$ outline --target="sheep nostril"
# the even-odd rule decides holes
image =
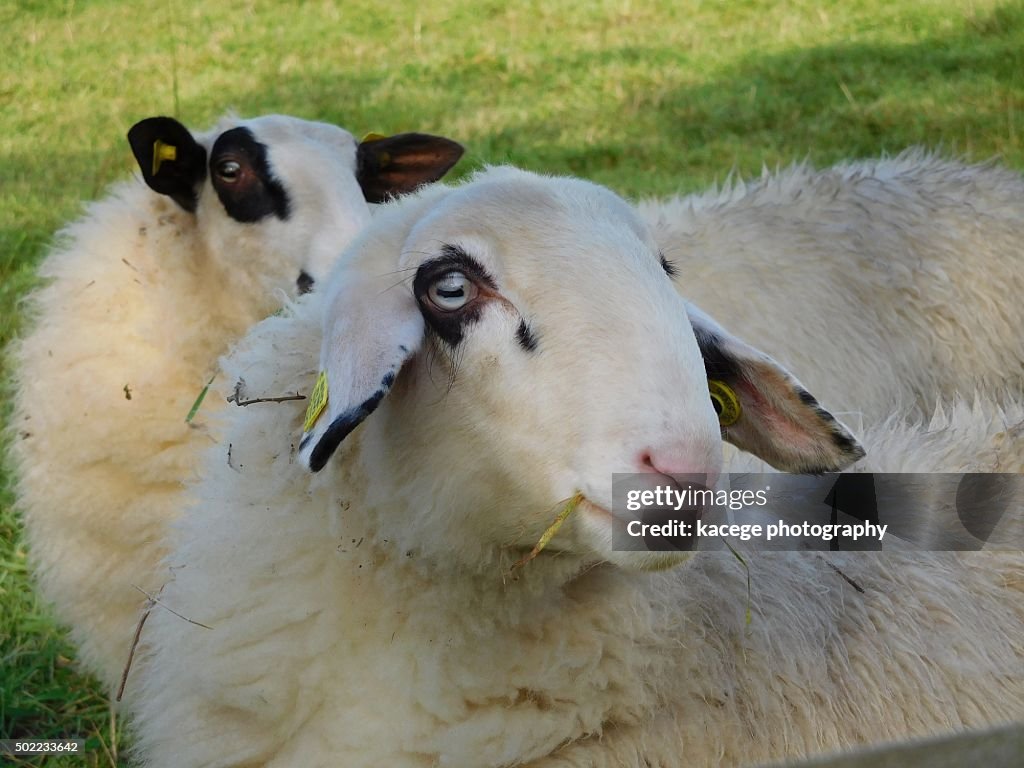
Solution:
[[[713,487],[720,476],[721,468],[721,461],[705,455],[698,451],[688,452],[662,452],[656,457],[652,450],[645,450],[638,455],[638,467],[640,472],[653,472],[671,479],[676,482],[697,482],[707,487]]]

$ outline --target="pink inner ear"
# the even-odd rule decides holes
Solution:
[[[769,357],[731,336],[695,307],[688,305],[687,311],[703,355],[709,378],[722,378],[734,389],[742,410],[738,421],[721,429],[723,439],[784,471],[817,473],[842,470],[864,455],[864,451],[847,428],[821,407],[796,379]]]
[[[785,444],[789,450],[800,452],[815,452],[823,435],[828,431],[816,412],[801,400],[788,380],[772,367],[765,365],[756,365],[758,385],[743,375],[734,384],[744,410],[744,416],[760,424],[760,428],[770,440]],[[764,392],[769,393],[770,397],[766,397]]]
[[[773,441],[785,443],[790,450],[801,452],[814,452],[818,447],[818,442],[808,430],[797,425],[791,420],[776,412],[766,412],[758,414],[764,430],[770,435]]]

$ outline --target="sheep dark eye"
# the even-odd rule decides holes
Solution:
[[[236,160],[224,160],[217,164],[216,169],[217,176],[223,181],[227,183],[233,183],[237,181],[241,173],[241,166]]]
[[[429,285],[427,292],[427,297],[431,304],[439,310],[446,312],[452,312],[463,308],[477,296],[478,290],[475,284],[462,272],[453,270],[445,273]]]

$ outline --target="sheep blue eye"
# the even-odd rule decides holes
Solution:
[[[443,311],[453,311],[463,308],[476,296],[477,290],[476,286],[464,273],[457,271],[451,271],[444,274],[431,284],[427,292],[428,299],[437,308]]]

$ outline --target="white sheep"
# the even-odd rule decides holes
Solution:
[[[39,268],[45,283],[27,302],[34,324],[13,352],[18,381],[13,420],[13,453],[20,470],[17,489],[41,593],[55,603],[59,618],[69,624],[85,665],[110,687],[118,684],[144,597],[135,587],[154,592],[167,577],[159,567],[165,525],[182,506],[182,482],[191,475],[199,447],[210,443],[209,416],[224,405],[234,383],[217,375],[197,415],[186,424],[192,404],[216,371],[217,358],[252,324],[277,309],[286,296],[309,289],[370,217],[369,204],[440,177],[459,157],[462,147],[449,140],[416,133],[360,142],[337,126],[278,115],[245,120],[225,117],[213,130],[196,136],[172,118],[149,118],[133,126],[127,135],[142,175],[119,185],[61,233],[60,241]]]
[[[310,404],[265,405],[226,412],[223,443],[207,451],[192,505],[176,526],[163,603],[201,627],[156,607],[127,687],[141,764],[151,768],[205,766],[474,766],[726,766],[872,740],[942,731],[1024,715],[1024,559],[998,554],[983,561],[924,553],[910,560],[868,554],[767,556],[751,560],[753,621],[745,625],[746,573],[728,553],[627,553],[610,549],[612,472],[715,472],[722,468],[721,438],[696,334],[743,409],[728,436],[783,467],[818,471],[842,468],[863,454],[856,441],[781,368],[692,309],[694,328],[679,319],[688,309],[663,271],[652,236],[623,200],[586,182],[491,168],[454,190],[437,186],[387,207],[344,255],[327,289],[256,326],[224,365],[256,394],[314,393]],[[584,497],[540,554],[515,571],[510,565],[535,545],[568,498]]]
[[[844,163],[821,171],[802,163],[746,183],[728,183],[720,190],[663,201],[647,201],[637,206],[669,261],[680,274],[680,292],[798,374],[828,407],[843,412],[860,412],[868,424],[913,407],[921,416],[930,413],[938,399],[981,394],[993,398],[1024,393],[1024,177],[995,163],[971,165],[911,149],[895,157]]]

